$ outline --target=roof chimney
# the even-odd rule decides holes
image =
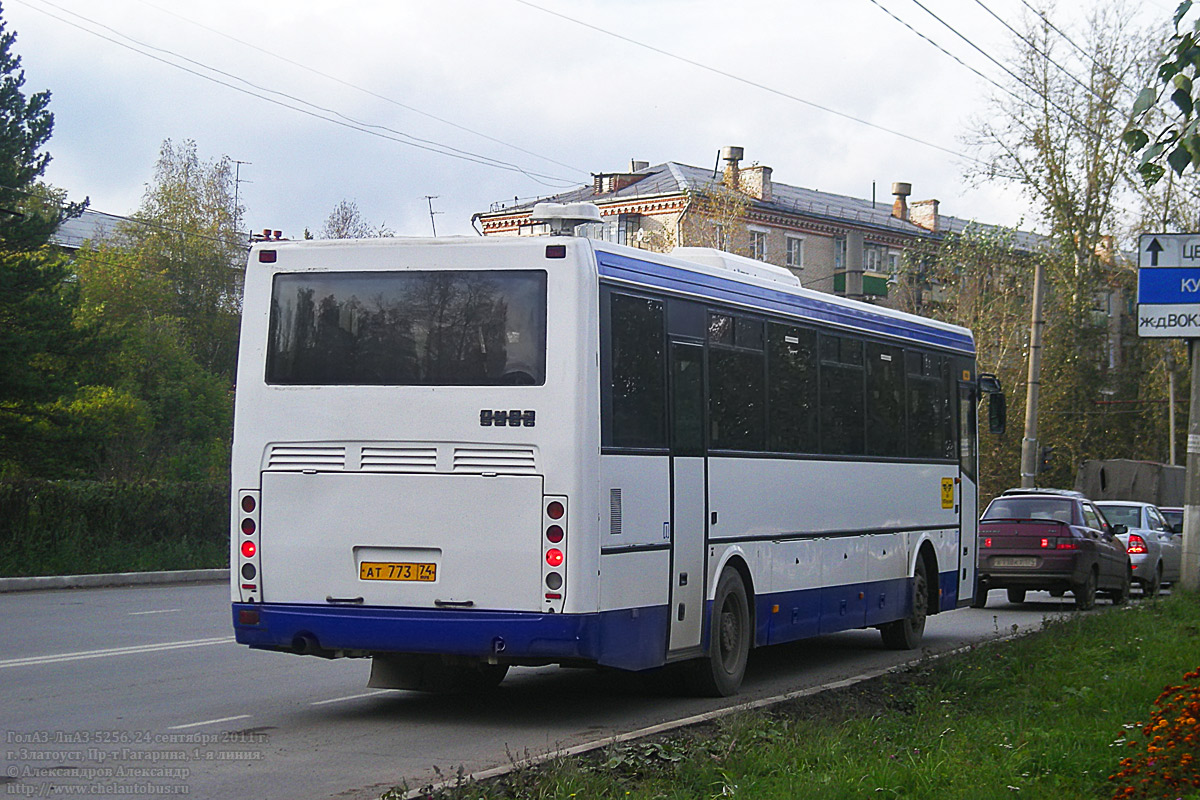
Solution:
[[[933,199],[913,202],[911,209],[910,222],[935,233],[939,230],[939,200]]]
[[[721,156],[725,163],[723,179],[724,185],[731,189],[740,190],[739,163],[744,155],[744,148],[736,146],[725,146],[721,152]]]
[[[633,173],[648,169],[649,165],[649,161],[631,160],[630,167],[630,172]]]
[[[904,220],[909,220],[909,215],[907,201],[907,197],[911,195],[912,188],[911,183],[903,182],[896,182],[892,184],[892,192],[895,198],[893,205],[892,216]]]

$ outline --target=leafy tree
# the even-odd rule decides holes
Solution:
[[[326,239],[353,239],[387,237],[394,236],[394,231],[385,225],[374,227],[364,219],[355,201],[342,199],[327,218],[317,238]]]
[[[1138,340],[1130,328],[1115,329],[1110,309],[1132,294],[1131,271],[1114,253],[1112,236],[1126,229],[1125,208],[1135,206],[1129,193],[1134,188],[1117,144],[1132,120],[1135,90],[1148,70],[1154,36],[1134,28],[1126,3],[1112,0],[1096,8],[1085,31],[1071,37],[1082,51],[1066,51],[1063,39],[1044,16],[1034,20],[1015,42],[1017,56],[1008,66],[1017,77],[995,101],[995,111],[976,125],[972,139],[990,155],[985,166],[972,172],[979,179],[1007,178],[1025,193],[1049,243],[1043,262],[1045,271],[1044,338],[1038,440],[1056,446],[1055,469],[1036,478],[1041,485],[1071,485],[1079,459],[1099,457],[1148,457],[1137,449],[1148,441],[1130,415],[1114,413],[1120,403],[1133,410],[1154,358],[1144,357],[1155,346]]]
[[[16,37],[0,17],[0,243],[6,250],[32,250],[45,244],[62,221],[81,214],[86,203],[65,203],[65,194],[37,184],[50,160],[50,154],[41,150],[52,134],[54,118],[49,109],[50,91],[41,91],[27,97],[22,90],[25,80],[20,58],[12,49]]]
[[[1148,86],[1139,92],[1133,107],[1133,114],[1141,122],[1124,133],[1123,140],[1132,154],[1141,154],[1137,170],[1147,186],[1153,186],[1163,177],[1168,166],[1176,175],[1182,175],[1187,168],[1200,166],[1200,119],[1197,115],[1200,97],[1195,83],[1200,73],[1200,18],[1194,22],[1190,31],[1181,26],[1193,4],[1192,0],[1183,0],[1177,7],[1173,16],[1174,32],[1167,40],[1156,69],[1157,86]]]
[[[75,390],[76,366],[88,340],[73,322],[79,294],[66,261],[45,245],[61,220],[82,212],[83,204],[65,203],[65,193],[38,183],[51,157],[42,150],[53,130],[53,115],[48,111],[50,92],[42,91],[27,98],[23,91],[25,76],[13,47],[15,36],[0,18],[0,474],[21,473],[35,461],[48,432],[65,423],[62,415],[52,406],[57,397]]]
[[[720,183],[705,185],[689,189],[681,235],[682,243],[687,246],[708,247],[741,255],[749,256],[749,237],[746,225],[746,216],[751,204],[749,195]]]
[[[243,238],[235,229],[239,213],[234,204],[232,161],[227,157],[208,161],[200,160],[195,142],[189,139],[177,147],[168,139],[162,145],[152,181],[132,222],[118,229],[121,243],[136,255],[136,269],[143,273],[161,276],[169,290],[169,307],[157,310],[178,318],[186,347],[205,369],[232,378],[236,360],[237,334],[245,256]]]
[[[229,439],[232,421],[232,389],[230,379],[204,367],[190,348],[186,320],[180,316],[175,287],[166,269],[153,270],[137,247],[111,242],[90,243],[77,253],[75,267],[82,295],[78,319],[96,327],[108,346],[105,355],[89,364],[89,379],[118,393],[136,413],[102,418],[111,427],[104,446],[94,446],[98,415],[87,405],[78,403],[69,407],[84,418],[76,428],[80,453],[88,456],[97,474],[121,478],[154,477],[191,480],[219,478],[227,472]],[[126,428],[115,425],[124,420]]]

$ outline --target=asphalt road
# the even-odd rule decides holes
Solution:
[[[139,792],[205,798],[370,798],[403,783],[412,789],[464,769],[467,773],[508,763],[511,758],[551,751],[719,708],[842,679],[909,661],[921,654],[885,650],[876,631],[854,631],[754,652],[740,697],[725,700],[657,696],[629,675],[557,668],[513,669],[495,696],[462,698],[366,688],[369,661],[332,660],[253,651],[232,642],[227,586],[210,584],[0,594],[0,617],[5,623],[0,655],[0,789],[8,797],[49,796],[122,787]],[[1010,606],[1001,592],[993,592],[988,609],[965,609],[929,618],[922,653],[943,653],[971,643],[1041,626],[1045,618],[1070,611],[1071,602],[1032,592],[1025,606]]]

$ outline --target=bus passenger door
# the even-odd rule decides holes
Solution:
[[[958,577],[958,604],[964,604],[966,594],[973,591],[975,580],[977,538],[978,500],[977,408],[978,395],[972,383],[960,382],[958,386],[958,422],[957,426],[959,465],[958,505],[960,534],[959,548],[960,558]]]
[[[703,348],[700,344],[672,341],[670,353],[671,502],[672,553],[669,650],[673,653],[700,647],[705,603],[705,556],[707,521],[705,438],[705,392]]]

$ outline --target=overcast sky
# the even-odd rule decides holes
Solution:
[[[995,88],[890,17],[884,8],[997,82],[1004,74],[980,50],[1003,62],[1012,52],[1012,36],[988,9],[1019,28],[1026,0],[922,0],[923,5],[980,48],[974,48],[912,0],[348,0],[339,4],[309,0],[3,0],[3,15],[26,73],[26,92],[51,89],[55,125],[46,180],[100,211],[125,215],[137,209],[163,140],[195,139],[201,157],[243,160],[239,192],[247,229],[278,228],[289,238],[320,227],[339,200],[354,200],[367,221],[406,235],[429,235],[431,200],[438,234],[472,234],[471,215],[499,202],[543,196],[591,181],[588,173],[626,170],[631,159],[711,166],[723,145],[743,146],[746,162],[770,165],[778,182],[866,198],[889,202],[892,182],[912,182],[914,200],[939,198],[943,213],[995,223],[1033,227],[1021,195],[1000,185],[973,186],[962,177],[970,150],[961,137]],[[1049,10],[1050,21],[1080,42],[1089,0],[1074,0]],[[1169,21],[1175,0],[1142,0],[1145,23]]]

